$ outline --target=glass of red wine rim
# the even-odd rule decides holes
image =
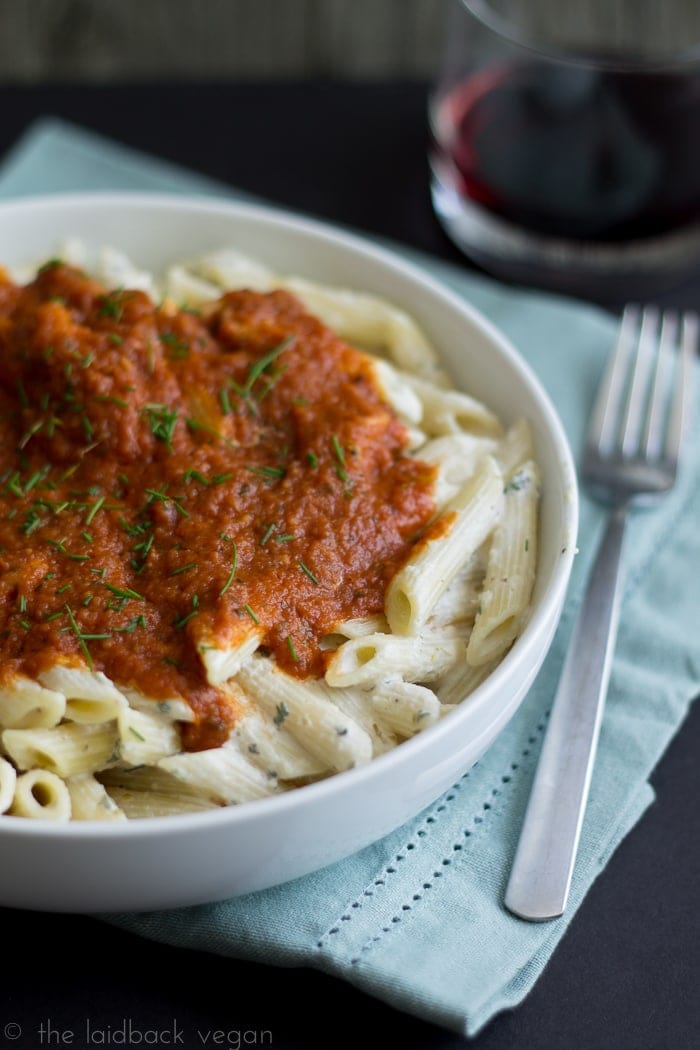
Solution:
[[[489,31],[515,47],[553,61],[594,68],[635,72],[671,71],[675,69],[682,73],[684,68],[700,63],[700,4],[695,24],[689,27],[679,20],[670,42],[666,42],[650,29],[646,40],[642,42],[639,37],[633,42],[615,39],[593,43],[584,39],[569,39],[565,43],[551,36],[546,28],[538,34],[533,28],[518,24],[498,8],[498,0],[458,0],[460,4]],[[698,35],[698,39],[688,39],[693,29]],[[682,6],[689,12],[689,7],[681,1]],[[505,2],[500,7],[514,6]],[[663,2],[662,7],[668,12],[668,6]],[[630,7],[632,0],[627,0],[626,6]]]

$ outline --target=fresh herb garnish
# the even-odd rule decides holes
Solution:
[[[273,721],[277,726],[281,726],[289,715],[289,711],[285,704],[282,702],[276,705],[276,712]]]
[[[264,533],[260,541],[260,546],[264,546],[272,536],[277,527],[276,523],[271,523],[267,528]]]
[[[286,643],[290,653],[293,662],[297,663],[299,659],[298,655],[294,646],[292,638],[288,635],[286,639]]]
[[[195,616],[199,613],[199,595],[194,594],[191,600],[192,608],[190,612],[177,619],[173,623],[174,627],[179,630],[183,629],[186,624]]]
[[[119,587],[105,581],[104,585],[111,593],[120,598],[145,601],[145,597],[129,587]]]
[[[309,578],[315,585],[319,586],[319,580],[303,561],[298,562],[300,568]]]
[[[169,576],[173,577],[182,574],[190,570],[197,568],[198,562],[191,562],[172,571]]]
[[[151,432],[156,439],[166,444],[168,451],[172,451],[172,441],[178,418],[178,413],[165,404],[151,403],[143,407]]]

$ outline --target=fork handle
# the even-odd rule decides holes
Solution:
[[[589,580],[573,632],[551,713],[505,897],[506,907],[517,916],[532,921],[545,921],[560,916],[566,907],[600,729],[617,629],[621,590],[619,569],[626,518],[626,505],[619,505],[611,514]]]

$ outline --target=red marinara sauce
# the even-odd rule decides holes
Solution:
[[[20,288],[0,273],[0,677],[7,681],[19,672],[34,677],[58,659],[76,659],[157,700],[181,694],[194,711],[196,721],[183,727],[185,747],[195,750],[220,744],[236,721],[235,702],[207,683],[199,650],[214,641],[224,646],[256,626],[265,647],[287,673],[302,677],[323,675],[325,658],[319,642],[341,621],[382,611],[386,587],[434,514],[434,467],[406,454],[407,434],[375,383],[371,359],[338,338],[287,292],[234,291],[199,312],[156,307],[142,291],[106,291],[100,284],[58,261],[45,265],[32,283]]]

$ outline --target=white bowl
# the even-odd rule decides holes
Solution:
[[[525,631],[493,674],[451,715],[370,764],[280,796],[203,813],[112,824],[57,824],[9,818],[0,820],[0,905],[80,912],[161,908],[206,902],[265,888],[310,872],[343,857],[380,838],[427,806],[479,759],[514,714],[538,672],[557,626],[571,569],[577,525],[577,491],[574,466],[563,430],[549,399],[532,372],[498,330],[471,307],[418,268],[365,240],[308,219],[268,208],[170,196],[94,194],[34,198],[0,204],[0,263],[13,264],[50,258],[66,237],[77,236],[94,245],[112,244],[123,249],[139,264],[159,272],[169,261],[231,245],[281,271],[373,293],[394,302],[414,316],[431,338],[458,383],[486,402],[506,421],[524,414],[532,423],[543,480],[540,550],[533,613]]]

